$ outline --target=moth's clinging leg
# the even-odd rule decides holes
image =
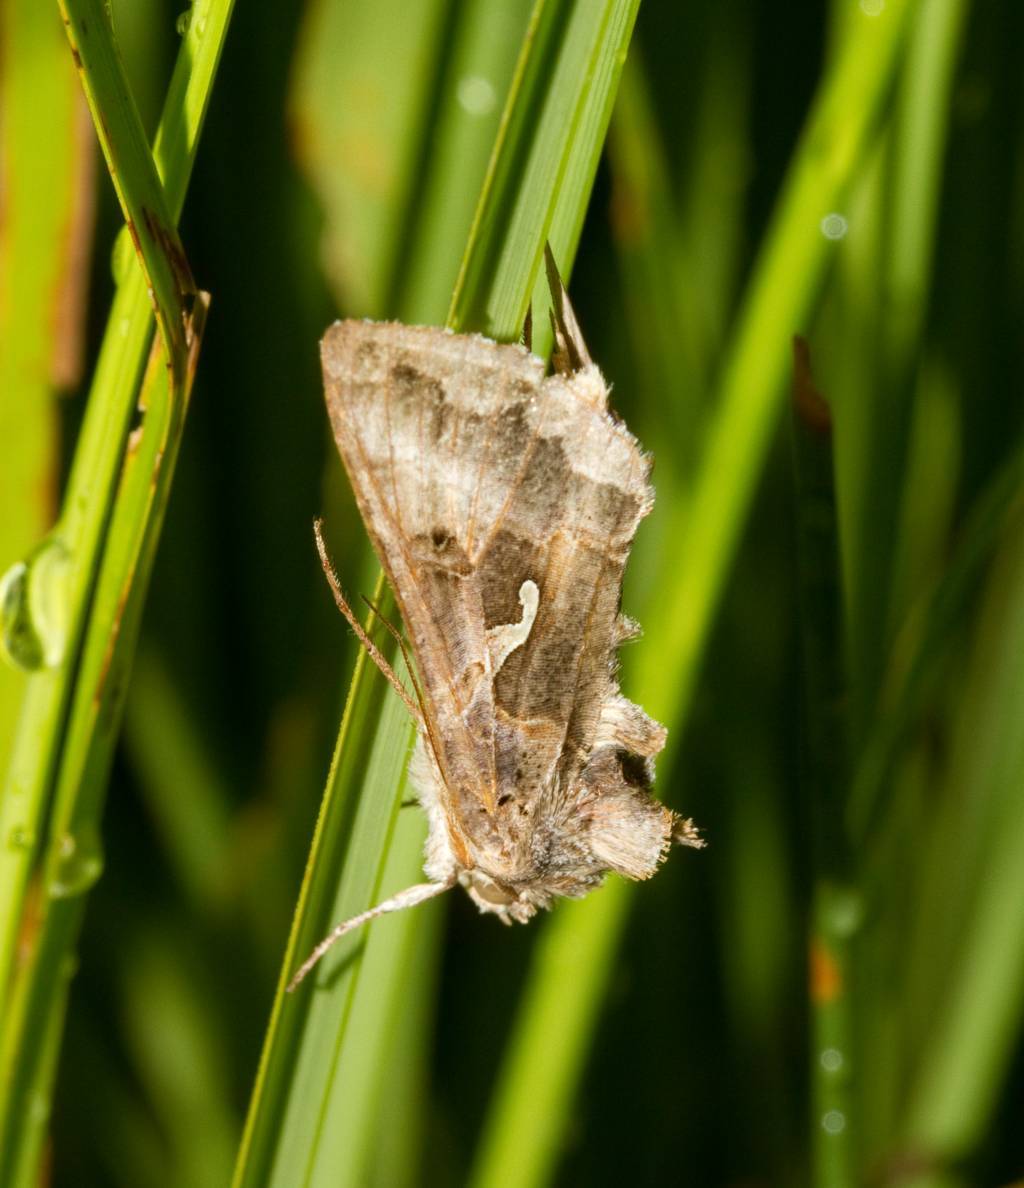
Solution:
[[[416,906],[447,891],[455,885],[454,878],[443,882],[433,882],[411,886],[370,909],[338,924],[315,948],[295,973],[285,989],[292,992],[337,940],[357,928],[383,915]]]
[[[397,693],[417,723],[424,726],[424,719],[421,709],[411,697],[387,660],[369,637],[342,593],[338,578],[328,555],[322,532],[322,519],[318,518],[314,522],[314,531],[317,549],[324,572],[338,608],[346,619],[372,660]]]

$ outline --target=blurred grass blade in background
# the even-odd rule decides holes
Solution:
[[[856,1071],[851,1002],[853,996],[851,939],[860,923],[862,908],[853,880],[844,809],[847,786],[847,687],[844,666],[842,601],[832,442],[833,424],[829,403],[815,386],[809,349],[804,338],[794,338],[792,438],[801,626],[801,660],[803,672],[801,776],[812,833],[811,861],[813,874],[808,941],[808,991],[812,1017],[810,1054],[811,1092],[812,1180],[822,1188],[846,1188],[863,1181],[863,1171],[858,1165],[859,1138],[852,1100],[852,1081]]]
[[[0,438],[5,444],[0,475],[0,571],[15,558],[27,554],[55,518],[58,493],[58,410],[54,396],[76,383],[80,369],[87,280],[94,210],[91,180],[95,167],[94,136],[56,11],[29,0],[8,0],[0,6],[0,44],[5,47],[4,69],[0,74],[0,178],[3,191],[0,235]],[[12,666],[0,663],[0,771],[5,771],[26,676]],[[4,640],[6,651],[29,652],[41,642]],[[0,836],[10,836],[5,817],[0,812]],[[29,623],[5,623],[5,629],[28,627]]]
[[[878,15],[860,14],[839,56],[823,78],[748,285],[726,356],[691,499],[683,503],[671,538],[680,552],[666,552],[658,602],[645,623],[646,643],[627,670],[631,693],[670,728],[667,753],[660,763],[664,773],[681,738],[702,655],[727,571],[768,446],[783,390],[792,332],[807,319],[830,256],[830,243],[820,230],[821,219],[840,202],[856,174],[896,68],[912,3],[891,3]],[[558,1120],[567,1114],[615,951],[612,938],[625,922],[627,887],[612,882],[607,889],[577,905],[565,905],[553,919],[517,1022],[482,1144],[474,1185],[538,1185],[550,1181],[557,1150],[554,1125],[532,1126],[537,1116]],[[575,962],[580,967],[571,1002],[564,1001],[564,981],[545,971],[566,969]],[[578,935],[588,937],[588,952],[580,953]],[[580,917],[592,913],[600,918],[583,923]],[[512,1164],[523,1174],[508,1178]]]

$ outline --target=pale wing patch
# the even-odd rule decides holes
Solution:
[[[535,621],[539,604],[539,589],[534,581],[527,579],[521,585],[519,591],[519,601],[522,608],[522,616],[519,622],[494,626],[486,631],[493,673],[498,672],[509,655],[526,642]]]

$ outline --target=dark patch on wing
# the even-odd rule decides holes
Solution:
[[[494,536],[478,567],[486,628],[518,622],[523,614],[518,593],[524,581],[530,578],[540,586],[542,576],[538,559],[539,548],[536,543],[506,529],[500,529]],[[544,599],[544,590],[540,588],[540,599]]]
[[[372,338],[366,337],[358,341],[353,351],[354,363],[352,370],[353,379],[363,373],[377,373],[381,370],[384,351],[379,343]]]
[[[446,401],[444,384],[438,379],[417,368],[405,359],[401,359],[392,366],[390,373],[390,392],[394,417],[399,424],[411,420],[418,422],[417,428],[422,427],[422,433],[417,433],[422,447],[435,446],[443,436],[449,413]]]
[[[617,544],[624,543],[628,546],[632,539],[641,509],[637,496],[615,484],[595,481],[588,477],[573,471],[566,501],[581,529],[593,536],[606,539]]]
[[[515,522],[530,524],[541,539],[549,535],[563,519],[571,468],[560,439],[540,437],[536,442],[515,495],[515,504],[512,512]]]

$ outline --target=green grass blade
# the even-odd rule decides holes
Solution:
[[[391,18],[379,12],[367,20],[348,11],[318,12],[306,37],[293,104],[305,130],[302,156],[328,212],[327,259],[339,296],[356,301],[358,313],[380,312],[385,299],[407,318],[440,322],[453,282],[499,115],[460,101],[458,85],[464,79],[486,80],[500,96],[511,74],[523,18],[503,9],[468,7],[450,32],[450,45],[437,37],[429,43],[442,62],[423,62],[402,77],[402,96],[408,111],[437,110],[438,155],[419,165],[419,123],[389,129],[387,191],[373,188],[358,159],[350,165],[320,151],[362,123],[332,98],[357,95],[376,60],[381,78],[392,74],[395,51]],[[365,946],[357,940],[343,983],[326,996],[304,985],[292,1000],[278,994],[235,1171],[238,1185],[290,1180],[363,1182],[380,1113],[392,1098],[392,1078],[384,1079],[398,1010],[424,957],[413,958],[413,948],[424,943],[427,910],[383,921],[366,931]],[[354,680],[341,735],[345,748],[329,783],[295,929],[305,929],[289,950],[288,968],[338,919],[371,905],[384,885],[390,891],[422,879],[418,821],[401,820],[389,853],[394,808],[402,796],[409,727],[376,676],[360,667]],[[370,769],[349,756],[381,754],[392,766]],[[376,828],[345,826],[360,804]],[[416,29],[439,19],[421,8],[411,15]],[[386,108],[375,117],[387,121],[408,115]],[[370,881],[352,884],[353,872],[370,872]],[[361,31],[354,44],[347,35],[354,20]],[[428,1008],[417,1014],[420,1029],[430,1021]],[[352,230],[372,224],[375,230],[361,237]],[[352,264],[358,257],[367,274],[357,276]],[[409,190],[419,169],[415,204]],[[406,245],[401,256],[392,240],[397,236]],[[315,81],[332,78],[325,92]],[[429,93],[435,79],[440,96]]]
[[[1024,641],[1024,562],[1020,487],[984,599],[970,663],[958,699],[958,720],[936,834],[923,855],[921,887],[909,956],[917,976],[906,985],[910,994],[931,974],[926,991],[908,999],[908,1010],[928,1013],[927,1042],[921,1045],[896,1142],[898,1151],[912,1152],[936,1172],[922,1174],[914,1184],[943,1184],[946,1169],[972,1153],[990,1120],[1021,1027],[1024,980],[1024,820],[1024,684],[1019,658]],[[950,948],[948,920],[951,914],[955,934]]]
[[[123,67],[103,0],[61,0],[61,9],[74,56],[113,183],[146,276],[161,336],[176,385],[183,380],[189,347],[186,341],[187,317],[195,287],[159,175]]]
[[[235,1186],[318,1183],[325,1120],[335,1087],[344,1072],[338,1061],[346,1039],[346,1026],[366,952],[383,932],[378,925],[344,939],[302,986],[287,997],[283,990],[296,966],[336,921],[356,914],[398,888],[382,886],[387,850],[395,825],[412,734],[407,712],[364,654],[360,655],[348,698],[300,897],[235,1171]],[[370,623],[383,654],[393,661],[397,649],[380,624]],[[394,610],[381,582],[373,599],[385,615]],[[333,1163],[328,1174],[341,1175],[346,1165]]]
[[[540,268],[545,242],[550,242],[555,258],[567,277],[574,256],[640,0],[587,0],[575,5],[539,0],[532,18],[448,316],[448,324],[455,329],[478,330],[501,341],[518,339],[531,301],[534,313],[534,351],[544,357],[551,347],[546,284]],[[523,267],[536,280],[530,289],[522,289]]]
[[[678,575],[669,595],[662,598],[663,617],[646,628],[662,647],[644,648],[636,669],[637,686],[646,692],[655,715],[670,723],[679,722],[687,711],[707,634],[775,424],[785,386],[791,334],[806,323],[834,248],[819,228],[823,218],[841,204],[864,159],[878,114],[894,78],[905,31],[916,4],[906,1],[889,5],[877,16],[860,15],[839,56],[821,84],[740,307],[717,386],[716,407],[695,481],[692,505],[685,507],[675,540],[685,541],[685,565],[673,565]],[[666,650],[674,663],[663,663]]]
[[[114,304],[58,526],[31,560],[58,611],[53,627],[54,666],[34,672],[27,687],[4,794],[4,813],[33,845],[5,849],[0,869],[6,904],[0,966],[2,1083],[0,1117],[6,1166],[27,1169],[31,1162],[10,1137],[30,1138],[21,1120],[49,1101],[51,1068],[44,1054],[61,1017],[85,892],[100,872],[99,814],[147,579],[170,486],[205,310],[201,301],[191,310],[173,302],[161,312],[182,324],[169,333],[188,347],[173,387],[162,364],[151,365],[143,380],[142,367],[151,333],[151,315],[139,270],[129,264]],[[139,165],[135,117],[104,16],[80,28],[83,9],[75,6],[70,18],[82,50],[82,69],[101,81],[93,102],[111,101],[109,140],[125,154],[130,181],[139,169],[147,175],[142,190],[124,198],[130,209],[152,213],[146,264],[159,271],[176,248],[166,224],[180,211],[231,4],[210,0],[196,9],[195,33],[187,37],[172,80],[164,120],[182,129],[162,141],[168,151],[157,164],[172,167],[162,191],[153,168]],[[131,416],[139,403],[146,415],[125,451]],[[14,922],[25,926],[23,952],[14,966]],[[39,890],[31,901],[27,895],[29,874],[39,862]],[[41,825],[49,815],[49,828],[44,841]]]
[[[813,1183],[821,1188],[847,1188],[861,1182],[851,1068],[855,1061],[853,1015],[854,988],[852,939],[861,914],[860,899],[852,881],[852,864],[843,811],[847,788],[846,687],[843,643],[842,604],[832,442],[832,410],[814,385],[809,352],[803,340],[796,340],[794,351],[793,451],[795,483],[803,682],[801,772],[812,829],[812,879],[809,946],[809,994],[813,1025],[810,1056]]]
[[[502,104],[512,81],[530,14],[528,6],[498,4],[463,4],[447,58],[440,105],[427,147],[429,166],[416,191],[406,235],[408,250],[395,283],[394,313],[407,323],[439,323],[449,306],[502,113]],[[453,180],[465,177],[473,183],[453,185]]]
[[[584,1062],[604,997],[608,973],[629,904],[628,887],[618,878],[583,902],[560,904],[559,913],[540,938],[508,1053],[492,1101],[484,1135],[468,1182],[475,1188],[514,1188],[551,1182],[564,1136],[568,1103],[575,1094],[578,1071]]]
[[[101,811],[148,580],[161,525],[183,423],[175,411],[184,392],[172,391],[162,352],[154,351],[141,394],[149,413],[143,430],[128,457],[115,498],[110,531],[76,677],[60,759],[40,887],[37,928],[25,964],[16,979],[0,1045],[0,1065],[5,1073],[1,1149],[11,1160],[0,1164],[0,1181],[12,1166],[26,1167],[18,1140],[30,1136],[25,1120],[50,1098],[53,1063],[45,1058],[64,1007],[86,894],[102,872]],[[197,302],[193,352],[198,352],[205,306]],[[194,353],[186,374],[186,386],[194,373]]]
[[[0,469],[0,572],[28,551],[53,520],[57,490],[56,416],[55,389],[72,383],[78,365],[76,343],[83,310],[80,287],[91,229],[91,213],[84,183],[91,161],[91,145],[83,134],[76,77],[56,15],[49,7],[26,0],[8,0],[0,6],[0,45],[4,46],[4,68],[0,75],[0,108],[5,114],[0,136],[0,174],[3,178],[3,214],[0,225],[0,438],[5,444],[4,464]],[[0,772],[6,769],[25,677],[13,667],[0,662]],[[5,650],[32,649],[32,642],[8,639]],[[0,819],[0,836],[11,836]],[[81,264],[74,265],[76,251],[82,251]]]
[[[647,616],[645,642],[630,670],[630,685],[648,709],[670,725],[669,750],[677,745],[696,681],[699,663],[737,540],[767,451],[783,392],[792,332],[806,321],[830,255],[830,245],[819,229],[821,219],[840,202],[862,162],[880,106],[892,82],[912,3],[890,4],[879,17],[862,14],[836,62],[822,82],[757,261],[726,354],[718,396],[692,498],[684,506],[672,538],[685,543],[685,556],[667,556],[658,614]],[[598,987],[574,979],[572,1000],[566,1000],[563,984],[538,971],[511,1039],[496,1100],[502,1105],[489,1119],[478,1167],[482,1176],[494,1175],[499,1153],[513,1149],[533,1177],[518,1184],[541,1184],[549,1181],[556,1150],[545,1145],[543,1159],[531,1151],[531,1098],[542,1098],[557,1117],[564,1118],[588,1047],[568,1020],[577,999],[599,1003],[611,964],[579,954],[580,915],[593,913],[584,930],[596,952],[614,953],[614,936],[625,920],[625,888],[613,884],[569,913],[556,913],[544,949],[573,954]],[[558,1069],[556,1093],[539,1079],[543,1069]],[[505,1088],[530,1084],[530,1097]],[[562,1023],[541,1027],[534,1021],[537,1016]],[[567,963],[549,957],[544,966],[565,967]]]

